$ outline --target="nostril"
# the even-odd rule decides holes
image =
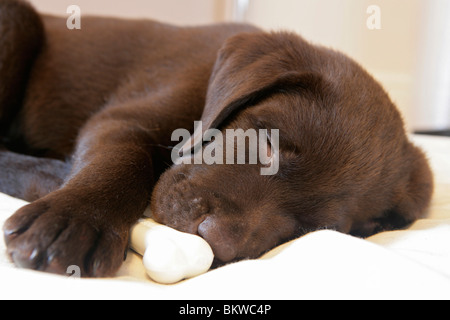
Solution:
[[[207,217],[198,227],[198,234],[204,239],[205,239],[212,248],[215,256],[217,259],[223,262],[227,262],[231,261],[235,259],[237,255],[237,251],[230,238],[226,234],[226,233],[220,226],[213,217]]]

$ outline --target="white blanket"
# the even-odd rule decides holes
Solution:
[[[130,251],[127,260],[114,279],[76,279],[69,276],[59,276],[15,268],[6,256],[4,243],[0,240],[0,299],[450,299],[450,138],[414,136],[413,141],[427,152],[435,173],[436,189],[428,217],[415,223],[406,230],[382,233],[365,240],[331,231],[318,231],[276,248],[258,260],[238,262],[207,273],[199,277],[169,286],[156,284],[147,278],[139,256]],[[0,226],[12,213],[26,203],[19,200],[0,194]]]

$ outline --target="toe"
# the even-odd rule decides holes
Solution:
[[[71,223],[47,249],[47,257],[45,271],[53,273],[63,274],[67,273],[68,267],[75,266],[81,270],[82,276],[89,276],[89,270],[87,270],[85,261],[94,247],[95,247],[98,239],[98,234],[95,229],[86,223],[72,221]]]
[[[110,230],[102,233],[98,240],[97,244],[90,257],[86,260],[87,268],[89,271],[89,276],[96,277],[107,277],[114,276],[119,269],[123,262],[124,252],[127,248],[128,244],[128,234],[125,232],[121,233],[111,232]]]
[[[7,244],[18,236],[26,231],[31,227],[35,220],[45,213],[48,208],[45,203],[41,202],[37,202],[21,208],[12,216],[6,221],[3,227],[3,232],[6,245]]]

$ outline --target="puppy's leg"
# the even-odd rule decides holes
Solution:
[[[68,163],[56,160],[31,157],[10,152],[0,146],[0,192],[31,202],[43,197],[59,188],[70,171],[70,164]]]
[[[128,246],[129,231],[148,206],[153,186],[152,145],[161,138],[160,134],[168,135],[160,127],[160,123],[167,123],[167,118],[150,123],[157,113],[147,109],[151,101],[137,111],[131,106],[118,107],[117,110],[104,110],[98,115],[93,117],[80,134],[77,150],[73,158],[72,171],[61,188],[39,200],[19,210],[5,223],[4,234],[10,256],[18,266],[64,274],[69,266],[76,265],[81,269],[82,276],[112,276],[123,262],[124,253]]]
[[[38,54],[44,38],[43,26],[38,14],[33,10],[29,4],[19,0],[0,0],[0,137],[5,134],[13,118],[20,108],[25,90],[28,76],[34,60]]]

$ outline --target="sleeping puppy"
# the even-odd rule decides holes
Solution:
[[[212,246],[217,261],[222,263],[257,257],[273,247],[311,231],[325,228],[364,237],[380,231],[405,227],[425,214],[433,190],[432,175],[423,153],[408,141],[400,115],[381,86],[356,63],[340,53],[310,44],[292,33],[265,33],[251,26],[227,24],[192,28],[182,28],[150,21],[132,21],[104,18],[83,18],[82,31],[67,30],[65,19],[38,15],[27,3],[17,0],[0,0],[0,136],[4,144],[0,149],[0,191],[33,202],[14,214],[4,225],[3,230],[10,258],[20,267],[64,274],[70,265],[80,266],[83,276],[112,276],[121,265],[128,247],[129,230],[150,203],[155,220],[182,231],[200,235]],[[266,151],[269,163],[245,161],[238,164],[196,162],[198,152],[207,151],[220,159],[216,146],[229,140],[227,136],[205,139],[212,128],[224,133],[233,130],[264,132],[258,138],[258,147]],[[193,143],[173,138],[173,132],[182,129],[189,130]],[[238,157],[237,148],[227,147],[223,156],[234,158]],[[271,175],[261,173],[275,161],[278,165]],[[185,159],[173,164],[173,156],[182,153]],[[200,120],[202,125],[194,132],[194,121]],[[251,155],[247,145],[244,154]]]

